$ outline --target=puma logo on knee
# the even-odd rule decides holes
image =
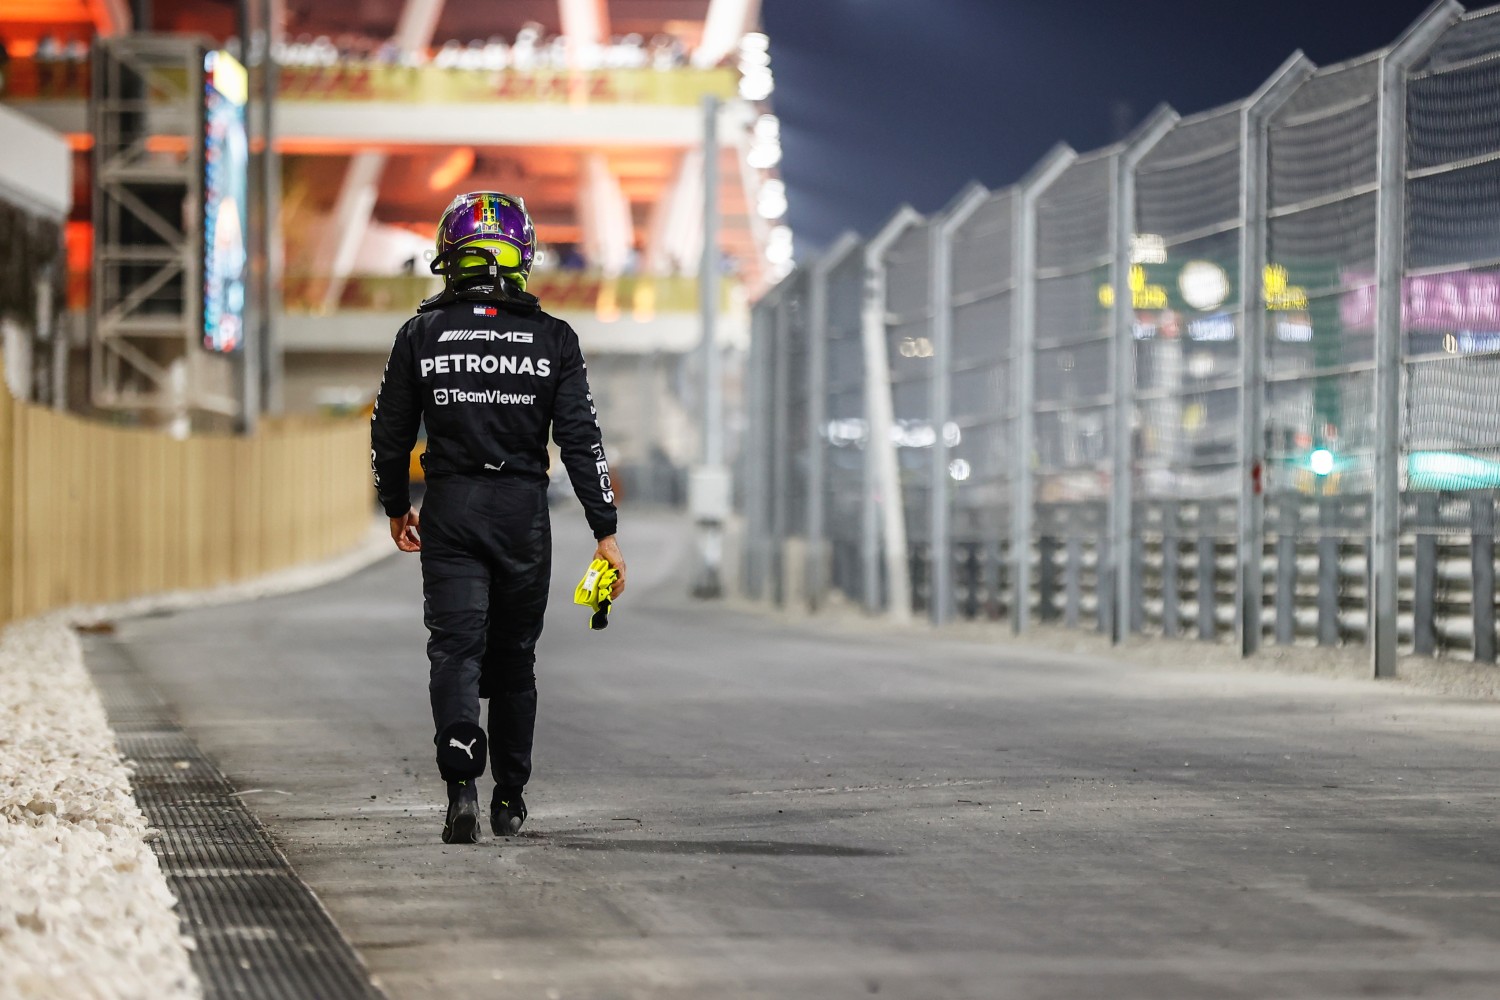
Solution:
[[[464,750],[469,759],[473,760],[472,748],[477,741],[477,736],[475,739],[471,739],[467,745],[463,744],[455,738],[450,738],[448,746]]]

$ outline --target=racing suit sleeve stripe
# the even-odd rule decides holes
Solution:
[[[617,519],[614,493],[600,428],[587,376],[587,369],[576,333],[563,323],[563,339],[560,352],[559,375],[553,415],[553,433],[575,493],[583,507],[589,524],[596,538],[603,538],[616,533]]]
[[[402,517],[410,508],[410,454],[418,435],[421,417],[419,386],[414,367],[408,327],[404,326],[396,335],[387,363],[371,419],[371,460],[375,486],[380,503],[388,517]]]

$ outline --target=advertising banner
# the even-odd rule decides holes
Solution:
[[[210,51],[204,56],[203,183],[203,344],[209,350],[221,352],[237,351],[243,344],[248,252],[248,183],[249,149],[245,112],[248,84],[245,68],[225,51]]]

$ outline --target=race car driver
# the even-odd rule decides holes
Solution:
[[[400,551],[420,552],[437,764],[449,792],[442,839],[447,844],[479,841],[478,780],[489,757],[495,784],[489,813],[495,836],[517,834],[528,813],[521,794],[529,779],[537,700],[534,664],[549,589],[551,544],[547,498],[549,429],[597,542],[596,554],[620,573],[612,596],[623,593],[625,566],[616,538],[616,509],[607,459],[577,335],[567,324],[547,314],[525,289],[535,254],[534,227],[520,198],[485,190],[456,197],[440,219],[432,270],[446,279],[443,291],[423,303],[395,337],[371,421],[372,463],[377,492]],[[428,438],[423,464],[428,485],[420,516],[410,505],[408,457],[424,419]],[[487,730],[480,727],[480,699],[489,699]]]

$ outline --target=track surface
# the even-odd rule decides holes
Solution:
[[[884,634],[858,636],[688,604],[675,573],[685,528],[645,519],[624,519],[632,589],[609,632],[591,635],[565,593],[591,549],[580,521],[567,512],[556,516],[558,578],[540,665],[541,716],[527,836],[459,848],[439,843],[441,789],[431,762],[417,560],[395,557],[344,582],[305,594],[124,624],[120,637],[192,735],[239,787],[391,995],[542,998],[939,997],[1008,998],[1494,997],[1500,977],[1500,845],[1496,825],[1500,706],[1437,699],[1373,685],[1253,674],[1175,673],[1010,647]],[[1190,659],[1193,645],[1181,642],[1166,655]]]

